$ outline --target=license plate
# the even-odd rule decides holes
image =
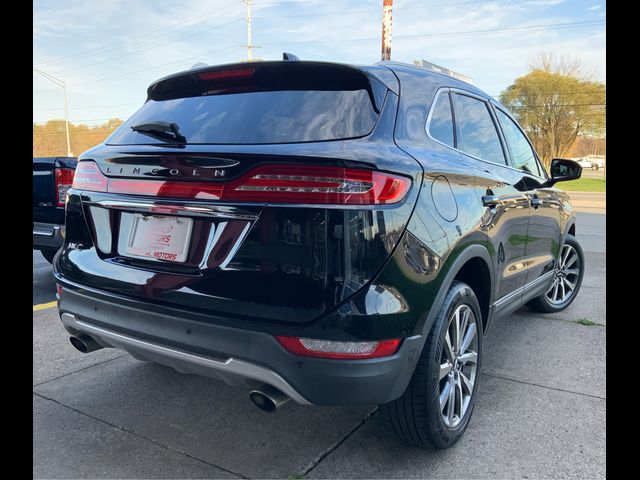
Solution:
[[[188,218],[165,216],[144,216],[139,214],[121,213],[119,252],[121,255],[159,261],[184,262],[187,257],[190,237],[193,224],[193,220]]]

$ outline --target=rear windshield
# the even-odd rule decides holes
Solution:
[[[354,90],[302,90],[256,91],[237,93],[219,93],[212,95],[162,100],[150,100],[107,139],[107,144],[160,144],[166,142],[132,130],[131,126],[158,121],[178,124],[181,134],[189,144],[260,144],[305,142],[344,139],[365,136],[371,132],[378,117],[368,91],[364,89]]]

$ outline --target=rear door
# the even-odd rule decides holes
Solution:
[[[545,188],[541,185],[546,181],[546,174],[536,157],[535,151],[523,132],[514,120],[504,110],[494,105],[494,109],[510,154],[510,165],[522,175],[523,182],[526,186],[526,193],[531,204],[525,254],[525,260],[527,273],[526,284],[530,285],[538,281],[542,281],[543,277],[551,275],[559,250],[559,244],[561,237],[561,204],[555,188]]]
[[[525,258],[529,208],[530,203],[523,180],[523,175],[507,165],[507,151],[501,140],[492,111],[487,101],[483,98],[461,90],[452,89],[456,126],[457,147],[474,167],[476,174],[476,187],[478,195],[486,208],[480,227],[489,237],[489,248],[494,258],[496,284],[494,294],[496,307],[518,304],[526,278]]]

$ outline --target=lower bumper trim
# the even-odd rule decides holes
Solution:
[[[269,384],[277,388],[296,402],[303,405],[310,405],[312,404],[296,391],[287,381],[274,371],[252,363],[230,357],[223,360],[217,360],[173,349],[127,336],[86,323],[69,313],[62,313],[61,320],[65,326],[90,335],[100,342],[127,352],[137,358],[154,361],[174,368],[180,372],[197,374],[220,379],[227,375],[242,377]]]

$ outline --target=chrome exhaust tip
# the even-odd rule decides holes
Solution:
[[[93,338],[85,334],[81,334],[77,336],[71,336],[69,339],[71,344],[79,351],[83,353],[88,353],[104,348],[104,347],[97,343]]]
[[[292,399],[282,392],[269,384],[264,384],[256,389],[251,391],[249,395],[252,402],[260,409],[267,412],[274,412]]]

